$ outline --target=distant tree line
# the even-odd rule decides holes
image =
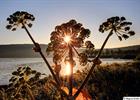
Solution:
[[[140,47],[138,47],[134,49],[126,49],[122,48],[108,49],[104,49],[102,53],[101,54],[101,58],[113,58],[128,59],[133,59],[138,58],[138,57],[140,54]],[[89,57],[95,57],[95,56],[98,52],[100,50],[97,49],[92,51],[88,52],[90,51],[85,51]]]

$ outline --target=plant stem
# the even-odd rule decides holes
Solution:
[[[72,46],[71,48],[70,44],[68,44],[69,50],[70,63],[71,67],[70,65],[70,70],[69,83],[70,87],[69,88],[69,96],[72,97],[72,92],[73,86],[72,81],[73,83],[73,55]]]
[[[15,97],[20,91],[23,85],[20,85],[17,90],[14,96]]]
[[[58,85],[60,85],[59,81],[58,80],[53,71],[53,70],[48,62],[45,57],[41,50],[39,52],[41,56],[47,65],[55,80]],[[24,28],[26,31],[28,35],[34,44],[36,48],[37,46],[37,45],[35,41],[28,30],[24,24],[21,24],[25,27]]]
[[[49,69],[54,79],[58,86],[56,88],[62,93],[65,95],[66,95],[66,92],[65,94],[63,90],[63,93],[62,90],[60,87],[60,83],[57,77],[53,71],[53,70],[50,65],[46,58],[45,57],[41,50],[41,49],[40,47],[39,53],[45,62]],[[37,43],[35,41],[26,27],[22,22],[22,24],[23,26],[28,35],[32,41],[35,46],[36,47],[37,47]]]
[[[74,46],[72,46],[72,47],[78,56],[80,55]]]
[[[79,94],[87,82],[89,78],[92,73],[93,70],[97,64],[95,63],[94,62],[88,74],[81,85],[77,92],[74,94],[74,98],[76,98]],[[95,60],[98,60],[107,42],[110,37],[113,33],[113,30],[111,30],[104,42],[98,54],[95,58]]]
[[[113,30],[111,30],[105,40],[97,56],[96,55],[96,59],[99,58],[107,42],[112,35],[113,34]]]
[[[27,90],[30,96],[31,100],[35,100],[34,96],[30,88],[26,85]]]

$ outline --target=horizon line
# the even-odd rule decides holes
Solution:
[[[129,45],[116,47],[105,47],[105,49],[111,49],[120,48],[127,47],[136,46],[140,46],[139,44],[132,44],[134,45]],[[9,44],[11,43],[7,44],[0,44],[0,46],[3,45],[35,45],[31,43],[22,43],[24,44],[18,43]],[[39,44],[43,45],[47,45],[49,44],[41,43]],[[99,49],[101,48],[96,48],[95,46],[95,49]],[[84,47],[83,46],[83,48],[84,48]]]

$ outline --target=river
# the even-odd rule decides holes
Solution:
[[[4,85],[9,83],[9,80],[11,76],[11,73],[16,70],[19,66],[30,66],[31,68],[36,70],[42,73],[44,73],[48,75],[49,74],[50,74],[49,70],[46,65],[42,59],[43,58],[0,58],[0,85]],[[125,62],[129,62],[133,60],[121,59],[114,59],[110,58],[108,59],[100,59],[102,60],[102,64],[111,63],[117,62],[120,63]],[[78,65],[74,68],[75,72],[77,69],[80,69],[84,67]],[[50,65],[52,65],[53,64],[52,59],[53,58],[48,58],[47,60],[49,61]],[[61,71],[64,71],[64,67],[63,70]]]

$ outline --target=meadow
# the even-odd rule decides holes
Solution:
[[[82,90],[84,91],[87,91],[88,95],[93,99],[91,100],[123,100],[121,99],[125,96],[139,96],[140,94],[140,70],[140,64],[139,60],[134,62],[115,63],[109,64],[103,64],[96,67],[95,68],[89,80],[85,86],[86,87]],[[35,85],[31,85],[34,82],[29,83],[31,86],[31,89],[36,100],[61,100],[61,98],[60,93],[59,93],[54,85],[52,85],[54,81],[51,75],[48,76],[43,78],[44,79],[39,79],[39,76]],[[12,99],[12,96],[17,89],[15,88],[11,88],[10,90],[9,86],[6,90],[6,88],[2,90],[0,95],[0,100],[26,100],[30,99],[26,93],[26,96],[25,93],[28,91],[23,91],[24,89],[21,91],[17,97],[17,99]],[[89,71],[89,67],[87,67],[80,71],[79,69],[74,75],[73,80],[74,89],[75,88],[77,89]],[[61,79],[63,80],[63,84],[67,83],[68,79],[67,80],[67,76],[61,76],[60,80]],[[24,93],[24,95],[22,94],[23,93]]]

